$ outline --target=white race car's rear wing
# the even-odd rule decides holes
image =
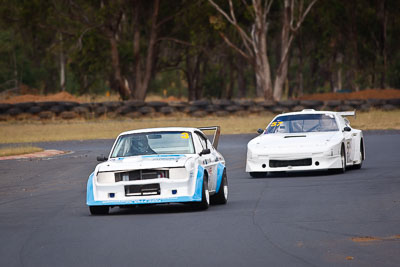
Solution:
[[[343,116],[343,117],[346,116],[354,116],[356,119],[356,110],[352,111],[347,111],[341,112],[337,112],[337,114]]]
[[[211,126],[207,127],[198,127],[199,130],[204,131],[214,131],[213,137],[212,144],[214,147],[215,148],[217,148],[220,134],[220,126]]]

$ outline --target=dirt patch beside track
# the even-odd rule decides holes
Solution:
[[[68,152],[57,150],[44,150],[44,151],[26,154],[21,155],[17,155],[0,157],[0,160],[21,159],[36,158],[49,157],[53,156],[67,153]]]

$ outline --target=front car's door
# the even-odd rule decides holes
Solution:
[[[213,193],[216,189],[216,180],[217,174],[216,165],[217,163],[215,150],[205,135],[199,131],[194,132],[198,138],[198,139],[200,143],[202,151],[203,150],[209,149],[211,153],[201,155],[199,159],[200,160],[199,164],[202,165],[207,172],[208,174],[208,183],[209,191]]]

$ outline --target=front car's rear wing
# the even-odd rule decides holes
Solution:
[[[349,111],[337,112],[337,114],[344,117],[347,116],[354,116],[356,119],[356,110],[352,111]]]
[[[217,148],[219,140],[220,132],[220,126],[210,126],[208,127],[198,127],[199,130],[204,131],[214,131],[213,137],[212,144],[214,147],[215,148]]]

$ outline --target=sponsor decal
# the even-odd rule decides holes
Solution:
[[[143,158],[141,159],[149,159],[155,161],[161,161],[159,160],[166,161],[164,160],[172,161],[176,160],[177,161],[181,159],[182,158],[186,158],[186,156],[184,155],[145,155],[141,157]]]

